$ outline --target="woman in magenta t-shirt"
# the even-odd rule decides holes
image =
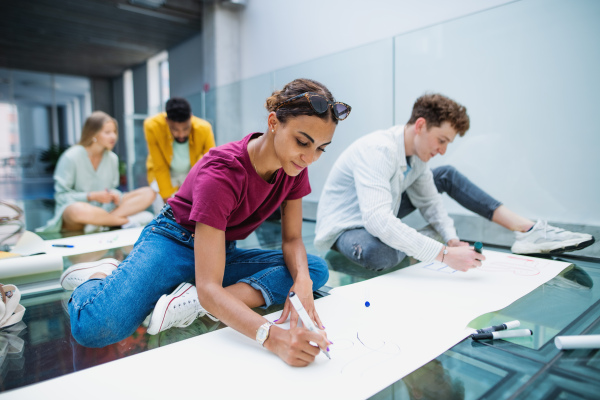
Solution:
[[[329,343],[324,332],[316,333],[297,326],[298,317],[287,296],[290,291],[294,291],[317,326],[324,327],[315,308],[312,292],[325,284],[328,278],[327,264],[321,258],[307,254],[302,239],[302,198],[311,192],[306,168],[317,160],[331,142],[337,122],[349,116],[350,106],[334,100],[327,88],[318,82],[306,79],[298,79],[289,83],[280,91],[276,91],[266,101],[268,129],[266,133],[253,133],[238,141],[211,149],[192,169],[180,189],[151,224],[145,228],[131,253],[117,268],[111,263],[101,261],[75,265],[66,270],[61,278],[63,287],[75,290],[69,303],[73,336],[80,344],[91,347],[101,347],[130,336],[151,311],[148,333],[155,334],[168,328],[189,326],[197,317],[207,314],[257,341],[291,365],[304,366],[312,362],[319,351],[311,342],[326,350]],[[236,241],[245,238],[280,207],[281,208],[282,251],[236,248]],[[250,309],[285,303],[279,323],[291,316],[291,329],[285,331]],[[188,282],[195,280],[197,288]]]

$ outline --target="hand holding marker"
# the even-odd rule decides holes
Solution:
[[[307,313],[295,292],[289,292],[289,298],[291,302],[298,314],[305,328],[313,332],[320,332],[320,330],[316,327],[314,323]],[[330,360],[331,358],[328,351],[321,349],[321,352],[326,355]]]

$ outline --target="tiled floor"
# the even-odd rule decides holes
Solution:
[[[600,391],[599,350],[558,351],[552,341],[556,334],[600,334],[600,264],[595,248],[579,257],[577,252],[561,258],[574,264],[556,278],[504,309],[480,318],[504,321],[517,319],[534,327],[534,340],[528,344],[515,341],[474,342],[465,340],[421,368],[377,394],[374,399],[408,399],[410,392],[423,394],[422,398],[441,399],[451,398],[490,399],[598,398]],[[22,304],[28,308],[22,323],[0,332],[0,391],[14,389],[159,347],[224,327],[205,317],[197,320],[186,329],[172,329],[151,337],[142,326],[130,337],[116,344],[100,349],[84,348],[72,340],[68,315],[63,308],[71,292],[53,290],[34,293],[23,297]],[[47,191],[41,182],[37,189],[12,184],[11,189],[26,212],[26,226],[30,229],[52,211],[51,201],[41,199]],[[334,251],[319,255],[327,260],[330,271],[329,287],[343,286],[382,274],[363,270]],[[491,226],[457,218],[458,230],[465,239],[484,241],[489,248],[506,252],[513,237]],[[238,245],[245,247],[278,248],[280,244],[280,225],[276,222],[265,222],[256,232]],[[305,222],[303,228],[305,244],[309,253],[318,254],[313,246],[314,222]],[[122,260],[131,248],[116,248],[93,256],[99,258],[112,257]],[[408,259],[396,268],[408,266],[412,260]],[[69,265],[74,261],[67,257],[64,264]],[[58,279],[58,273],[45,279]],[[326,295],[326,289],[316,295]],[[266,312],[276,311],[276,306]],[[472,323],[479,327],[477,320]]]

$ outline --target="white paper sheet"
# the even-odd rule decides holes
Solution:
[[[481,268],[464,273],[444,270],[444,266],[421,263],[371,280],[333,289],[331,295],[316,301],[319,314],[327,329],[328,336],[334,344],[330,346],[331,360],[320,354],[314,363],[305,368],[289,367],[275,355],[263,349],[253,341],[228,328],[186,340],[167,346],[4,394],[5,398],[69,398],[85,394],[85,398],[104,399],[112,397],[138,399],[198,396],[205,398],[284,399],[329,398],[364,399],[378,392],[436,357],[469,335],[473,331],[465,327],[471,320],[482,314],[503,308],[552,278],[571,264],[485,251],[487,260]],[[266,317],[271,320],[278,319],[279,312]],[[370,307],[364,307],[367,299]]]
[[[51,240],[45,240],[47,247],[45,251],[49,254],[68,256],[87,253],[114,248],[127,246],[135,244],[144,227],[136,227],[138,228],[120,229],[98,233]],[[72,245],[72,248],[58,247],[52,247],[56,244],[61,245]]]
[[[19,254],[23,256],[27,256],[32,254],[41,253],[47,253],[49,245],[44,241],[41,237],[34,233],[29,231],[24,231],[23,233],[15,245],[11,250],[11,252]]]

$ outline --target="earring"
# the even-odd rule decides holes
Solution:
[[[274,129],[272,129],[273,134],[274,133]]]
[[[97,142],[97,138],[95,136],[92,140],[92,142]]]

